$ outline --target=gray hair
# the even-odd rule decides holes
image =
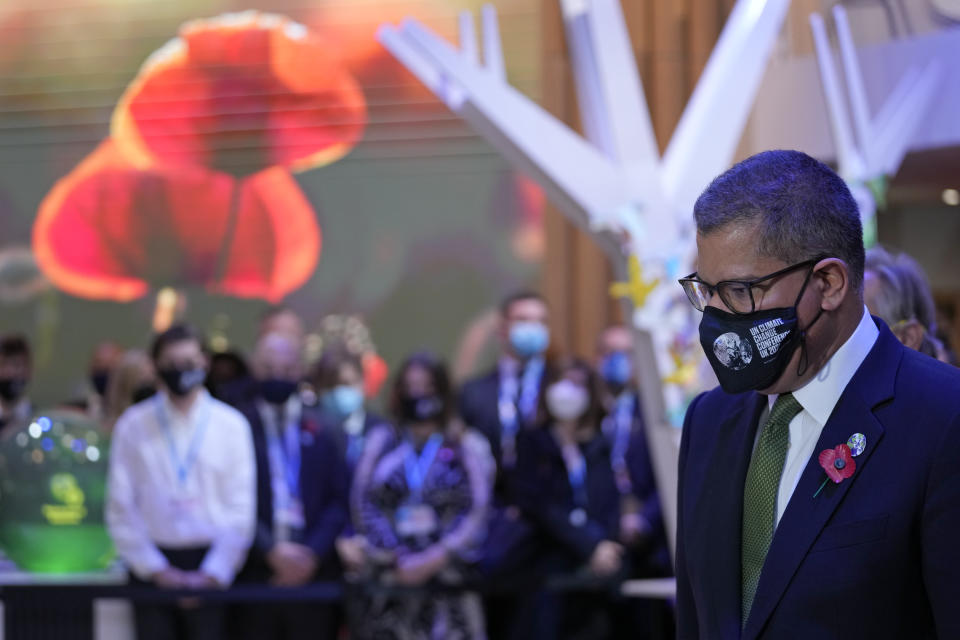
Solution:
[[[793,264],[816,258],[833,257],[841,259],[848,265],[853,290],[862,292],[864,261],[863,233],[858,207],[845,182],[828,166],[800,151],[776,150],[759,153],[739,163],[715,179],[699,197],[693,210],[698,232],[705,235],[732,224],[756,225],[757,250],[759,255],[776,258],[788,264]]]

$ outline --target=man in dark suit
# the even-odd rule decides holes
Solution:
[[[953,612],[960,585],[960,391],[960,372],[901,345],[881,320],[871,318],[862,303],[864,254],[858,209],[844,182],[828,167],[797,151],[772,151],[749,158],[716,179],[696,201],[698,272],[681,281],[691,302],[704,313],[700,329],[701,342],[722,386],[694,400],[686,416],[680,454],[677,590],[678,635],[680,639],[833,638],[960,638],[960,618]],[[743,362],[733,370],[714,349],[714,343],[738,342]]]
[[[501,345],[501,356],[493,370],[464,384],[459,399],[460,416],[466,424],[483,434],[489,441],[497,466],[491,518],[479,568],[481,574],[497,584],[512,583],[519,577],[527,574],[537,546],[532,527],[522,516],[511,493],[511,479],[517,460],[517,446],[525,440],[517,435],[536,424],[546,364],[545,353],[549,344],[548,305],[538,293],[523,291],[509,296],[501,303],[499,336]],[[514,599],[492,596],[485,600],[488,637],[504,638],[525,637],[525,626],[530,620],[522,620],[522,609]]]
[[[349,478],[345,462],[332,436],[322,427],[323,421],[318,409],[302,404],[297,388],[302,375],[300,355],[295,342],[287,335],[272,332],[259,339],[253,361],[256,395],[238,406],[250,423],[254,441],[257,469],[257,526],[254,542],[240,580],[290,587],[302,586],[319,579],[336,579],[339,573],[334,544],[348,519]],[[296,638],[334,637],[336,633],[336,607],[321,603],[242,606],[237,613],[237,635],[252,638]]]
[[[536,420],[545,363],[545,353],[549,343],[548,317],[549,311],[545,300],[537,293],[525,291],[508,296],[500,305],[501,319],[498,335],[501,345],[501,355],[496,366],[489,372],[464,384],[460,394],[459,407],[461,416],[468,426],[475,428],[488,438],[499,468],[511,468],[516,458],[515,444],[517,431],[533,424]]]
[[[602,422],[602,432],[610,447],[611,464],[621,499],[621,516],[620,529],[621,541],[633,551],[638,577],[664,576],[671,570],[663,523],[662,511],[650,457],[635,376],[633,334],[625,325],[612,325],[600,334],[597,345],[596,369],[602,382],[602,400],[606,414]]]
[[[672,568],[663,521],[662,508],[651,461],[635,373],[633,332],[625,325],[612,325],[602,331],[597,341],[596,368],[602,383],[602,399],[605,415],[601,423],[603,436],[608,443],[609,463],[615,478],[619,504],[619,540],[627,550],[625,578],[647,578],[671,575]],[[621,637],[642,638],[663,636],[663,630],[673,627],[673,609],[665,601],[629,599],[615,606],[615,625]]]

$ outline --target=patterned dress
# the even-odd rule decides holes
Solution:
[[[453,560],[434,580],[443,584],[455,584],[462,579],[464,566],[476,561],[486,529],[486,519],[492,481],[490,451],[485,439],[469,431],[458,437],[446,437],[423,476],[418,504],[430,508],[435,515],[436,525],[430,532],[406,532],[397,518],[403,508],[411,503],[412,492],[408,482],[407,459],[421,455],[408,440],[397,438],[391,431],[371,433],[371,450],[380,452],[359,504],[357,525],[372,548],[401,557],[441,544]],[[481,604],[478,594],[468,592],[420,593],[385,593],[375,590],[354,600],[352,629],[354,638],[376,640],[481,640],[485,637]],[[388,581],[389,572],[374,566],[371,576],[382,584]]]

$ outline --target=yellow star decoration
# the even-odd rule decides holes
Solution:
[[[642,268],[638,259],[635,254],[630,254],[628,261],[628,280],[624,282],[616,282],[610,285],[609,294],[615,298],[629,298],[633,304],[635,308],[641,308],[649,295],[660,283],[659,278],[647,283],[643,278]]]
[[[696,378],[697,373],[696,360],[692,359],[685,361],[681,352],[671,347],[670,351],[674,366],[674,372],[663,378],[663,382],[680,386],[685,386],[693,382]]]

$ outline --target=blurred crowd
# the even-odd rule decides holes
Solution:
[[[671,566],[638,393],[632,331],[613,325],[600,334],[591,360],[553,355],[550,345],[548,304],[535,292],[507,296],[500,306],[499,359],[490,371],[455,388],[444,362],[428,352],[413,353],[396,369],[382,416],[368,409],[362,358],[345,344],[325,344],[318,361],[306,363],[303,322],[290,308],[273,308],[261,319],[258,338],[248,354],[209,354],[200,335],[188,325],[175,325],[154,337],[147,351],[103,343],[91,357],[88,396],[71,404],[102,422],[111,433],[106,524],[132,582],[165,588],[214,589],[241,583],[286,588],[339,580],[347,584],[347,597],[337,602],[267,602],[231,607],[185,602],[178,605],[135,604],[137,638],[496,638],[672,638],[671,610],[667,602],[623,599],[615,587],[625,579],[670,576]],[[932,297],[921,269],[908,257],[876,249],[867,254],[866,303],[906,345],[948,362],[953,357],[936,331]],[[0,429],[30,420],[30,348],[25,338],[9,335],[0,339]],[[561,590],[540,588],[556,577],[575,578],[583,588]]]

